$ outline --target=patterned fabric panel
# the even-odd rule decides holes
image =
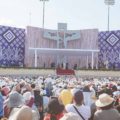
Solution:
[[[107,62],[108,66],[108,68],[120,68],[120,32],[119,30],[117,31],[113,31],[107,32],[109,31],[105,32],[100,32],[99,35],[98,40],[99,38],[99,47],[100,51],[99,56],[99,60],[100,66],[101,66]]]
[[[16,28],[5,26],[0,26],[0,66],[10,67],[15,66],[21,66],[21,68],[24,64],[24,60],[25,46],[25,30],[23,29]]]

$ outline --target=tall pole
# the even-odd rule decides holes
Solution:
[[[42,27],[44,30],[44,24],[45,12],[45,0],[43,0],[43,20]]]
[[[29,13],[29,24],[31,27],[31,10]]]
[[[39,0],[43,2],[43,14],[42,23],[42,27],[44,31],[44,29],[45,17],[45,2],[50,0]]]
[[[107,26],[108,32],[110,29],[110,6],[114,5],[115,4],[115,0],[106,0],[104,1],[105,3],[108,7],[108,18],[107,23],[108,21]]]
[[[110,14],[110,6],[108,4],[108,30],[109,32],[109,28],[110,20],[109,22]]]

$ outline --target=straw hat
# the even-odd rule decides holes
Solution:
[[[104,107],[109,105],[112,104],[112,103],[114,100],[112,97],[105,93],[104,93],[100,95],[98,100],[96,102],[96,106],[99,107]]]
[[[32,120],[32,116],[33,112],[32,114],[32,109],[27,106],[21,106],[23,107],[19,108],[15,111],[16,110],[11,111],[9,118],[9,120]]]

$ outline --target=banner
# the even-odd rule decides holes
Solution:
[[[120,68],[120,56],[119,58],[120,54],[120,31],[111,31],[107,32],[100,32],[99,35],[99,46],[100,50],[99,57],[99,61],[100,65],[104,64],[107,60],[108,63],[108,68],[112,68],[112,69],[116,68]]]
[[[21,66],[21,68],[24,64],[24,60],[25,46],[25,31],[26,30],[17,28],[5,26],[0,26],[0,66],[10,67],[13,66]]]

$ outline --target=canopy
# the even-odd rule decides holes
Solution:
[[[53,48],[28,48],[31,50],[36,51],[42,54],[46,54],[57,55],[65,55],[74,56],[81,55],[79,56],[84,55],[87,56],[85,55],[90,55],[91,57],[92,52],[97,53],[100,51],[97,49],[67,49]]]
[[[94,53],[98,53],[100,51],[97,49],[67,49],[53,48],[29,48],[29,50],[33,50],[35,53],[35,67],[37,67],[37,54],[38,52],[42,54],[47,54],[51,55],[49,54],[54,55],[64,55],[68,56],[66,55],[73,56],[78,56],[79,54],[79,56],[83,55],[87,56],[90,55],[91,57],[92,68],[93,70],[94,60]]]

